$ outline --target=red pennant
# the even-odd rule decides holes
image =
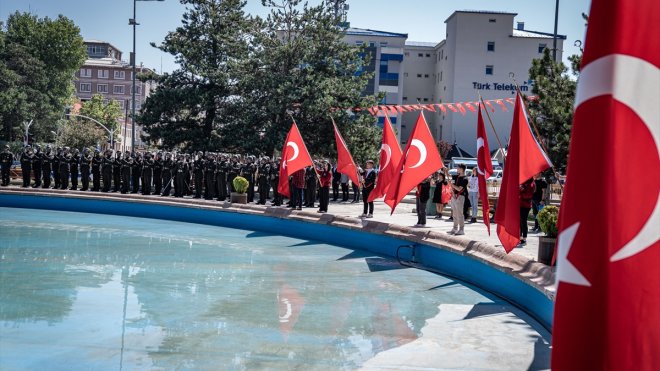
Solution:
[[[446,104],[446,105],[451,111],[455,113],[459,111],[450,103]]]
[[[547,169],[552,166],[549,160],[537,141],[532,132],[524,109],[522,97],[517,93],[509,145],[495,218],[498,237],[508,254],[520,241],[520,186],[535,175]]]
[[[515,105],[514,99],[512,98],[506,98],[505,101],[513,106]]]
[[[398,105],[396,107],[398,112],[402,113],[405,112],[403,107]]]
[[[557,246],[557,287],[552,336],[552,370],[660,370],[660,274],[657,269],[660,258],[660,150],[659,146],[660,130],[660,71],[659,24],[660,2],[656,0],[592,0],[580,75],[576,94],[566,184],[560,210]]]
[[[491,101],[485,101],[485,105],[489,107],[494,114],[495,110],[491,103]]]
[[[402,157],[397,167],[396,177],[392,181],[391,185],[387,191],[385,202],[391,206],[392,214],[396,207],[406,194],[429,176],[439,169],[443,167],[443,162],[427,123],[422,112],[420,112],[418,119],[404,151],[405,156]]]
[[[333,124],[338,156],[337,163],[337,169],[340,173],[345,174],[349,177],[354,184],[359,184],[359,179],[356,166],[351,154],[347,147],[345,142],[340,133],[333,119],[332,120]]]
[[[455,104],[459,111],[464,117],[466,113],[466,111],[462,104],[460,103],[455,103]]]
[[[386,116],[384,126],[383,124],[382,144],[380,150],[379,170],[375,187],[370,194],[368,200],[370,202],[385,195],[392,181],[396,175],[397,167],[402,155],[401,149],[395,133],[390,122],[389,117]]]
[[[447,114],[446,113],[446,109],[444,104],[439,104],[437,105],[438,107],[442,112],[443,113]]]
[[[472,102],[466,102],[465,105],[471,112],[476,112],[476,111],[475,107],[474,107]],[[476,104],[475,102],[474,104]]]
[[[278,192],[286,197],[290,197],[288,177],[295,172],[308,166],[313,166],[313,161],[306,147],[296,124],[294,121],[284,143],[280,164],[280,174],[278,186]]]
[[[499,99],[495,100],[496,103],[501,106],[501,107],[504,112],[508,112],[508,109],[502,100],[503,99]]]

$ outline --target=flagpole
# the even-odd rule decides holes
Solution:
[[[504,148],[495,128],[484,101],[481,95],[479,89],[478,91],[478,96],[482,106],[483,106],[489,121],[489,122],[498,142],[500,149],[504,150]]]
[[[526,99],[520,99],[523,101],[523,108],[526,114],[530,119],[527,121],[531,121],[533,127],[536,134],[537,140],[546,154],[549,154],[541,138],[540,133],[535,123],[534,119],[530,113],[528,108]],[[515,78],[515,74],[510,71],[509,76],[513,82],[517,92],[520,97],[522,98],[522,94]],[[553,173],[557,179],[557,184],[558,182],[563,193],[564,188],[562,183],[559,181],[560,179],[558,174],[553,164],[551,167]]]

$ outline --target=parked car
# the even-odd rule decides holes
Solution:
[[[496,169],[491,176],[487,180],[488,183],[501,183],[503,174],[503,171],[498,169]]]

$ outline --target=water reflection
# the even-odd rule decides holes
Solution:
[[[175,368],[216,369],[224,366],[232,368],[356,368],[378,353],[413,341],[419,337],[427,319],[437,316],[440,303],[473,304],[490,302],[489,298],[458,283],[440,290],[425,290],[453,282],[443,277],[411,269],[371,269],[376,260],[379,267],[392,266],[388,259],[353,253],[347,249],[285,237],[245,238],[257,236],[254,232],[153,220],[43,211],[36,216],[21,210],[12,210],[12,220],[6,219],[0,207],[0,278],[2,285],[0,296],[0,362],[12,368],[44,369],[54,364],[76,364],[79,369],[116,368]]]

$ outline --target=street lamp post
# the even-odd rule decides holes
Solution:
[[[32,124],[33,124],[33,120],[29,120],[31,121],[28,123],[24,123],[25,128],[24,145],[25,146],[27,146],[29,142],[29,129]]]
[[[110,139],[110,145],[113,150],[114,148],[113,131],[109,129],[103,124],[95,119],[92,118],[87,116],[76,114],[66,113],[65,116],[74,117],[79,117],[90,120],[94,122],[102,127],[108,132]]]
[[[136,57],[136,26],[140,24],[136,20],[136,5],[137,1],[165,1],[163,0],[133,0],[133,18],[129,19],[129,23],[133,28],[133,41],[132,64],[132,98],[131,117],[132,127],[131,148],[131,152],[134,153],[135,151],[135,145],[136,125],[135,120],[136,116],[135,112],[136,100]]]
[[[559,0],[556,0],[555,13],[554,25],[553,44],[553,51],[552,49],[553,55],[553,59],[556,64],[557,62],[557,57],[556,59],[557,51],[557,42],[558,22],[558,18]]]

